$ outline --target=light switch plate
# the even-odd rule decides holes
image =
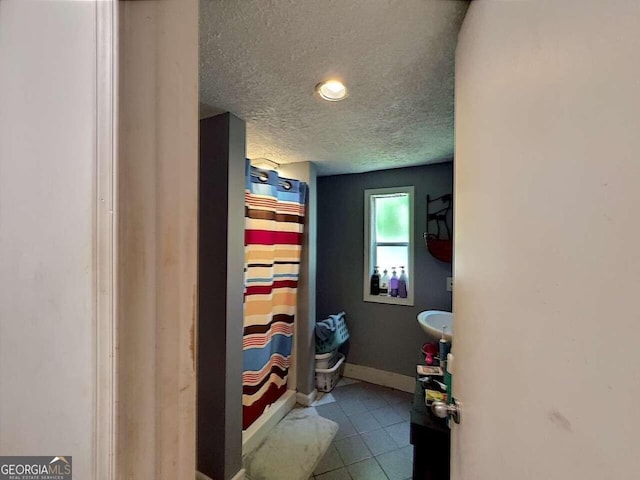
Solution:
[[[447,291],[452,292],[453,290],[453,277],[447,277]]]

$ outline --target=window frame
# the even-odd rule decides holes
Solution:
[[[414,306],[415,275],[414,264],[414,251],[415,247],[414,230],[415,217],[414,212],[414,186],[399,186],[386,188],[364,189],[364,244],[363,301],[368,302],[410,306]],[[372,199],[377,196],[389,195],[393,194],[409,194],[409,230],[408,257],[409,285],[407,298],[370,295],[370,281],[374,266],[371,261],[374,256],[374,250],[377,245],[387,246],[404,245],[404,242],[382,242],[378,244],[374,242],[373,233],[375,222],[372,216]]]

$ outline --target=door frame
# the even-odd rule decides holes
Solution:
[[[109,0],[94,0],[96,19],[95,108],[94,221],[94,345],[95,353],[93,478],[108,480],[115,478],[195,478],[197,318],[197,200],[198,169],[198,0],[169,0],[145,2]]]
[[[115,380],[117,376],[116,363],[116,323],[117,235],[116,208],[117,164],[116,160],[117,144],[117,131],[115,127],[117,116],[117,0],[95,2],[96,14],[96,147],[94,214],[95,230],[94,259],[95,265],[94,296],[96,384],[95,395],[95,447],[94,478],[115,479],[115,445],[116,399]]]

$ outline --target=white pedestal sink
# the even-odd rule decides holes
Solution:
[[[427,310],[419,313],[417,317],[419,324],[425,333],[426,333],[435,340],[442,338],[443,326],[444,328],[444,338],[451,342],[453,338],[453,314],[450,312],[434,310]]]

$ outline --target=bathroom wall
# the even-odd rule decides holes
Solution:
[[[411,376],[414,372],[420,346],[428,339],[418,325],[416,317],[419,312],[429,309],[451,310],[452,296],[446,289],[446,279],[452,272],[452,266],[435,259],[426,251],[422,236],[426,226],[426,195],[435,196],[453,192],[453,162],[356,174],[319,177],[318,182],[317,306],[318,320],[343,310],[347,313],[347,322],[351,334],[348,362],[355,364]],[[415,271],[412,280],[415,296],[414,307],[363,302],[364,234],[364,189],[407,186],[415,186],[414,211]]]
[[[301,394],[308,395],[315,389],[315,333],[316,309],[317,211],[317,179],[315,165],[311,162],[296,162],[298,163],[283,164],[278,168],[280,176],[292,178],[306,182],[309,188],[307,201],[299,278],[297,296],[296,337],[295,350],[295,371],[289,374],[294,376],[296,388]]]
[[[199,471],[213,478],[228,479],[234,477],[241,468],[242,442],[242,371],[244,227],[245,148],[245,123],[230,113],[226,113],[200,120],[198,271],[198,386],[197,463]]]

